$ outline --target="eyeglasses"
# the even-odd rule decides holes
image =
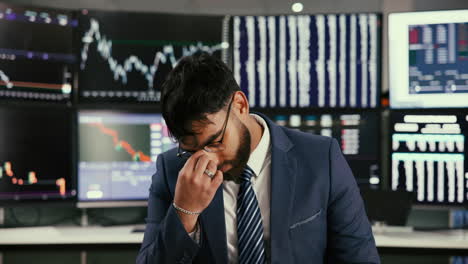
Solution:
[[[225,119],[221,133],[222,135],[220,140],[209,143],[202,148],[207,152],[214,153],[219,152],[224,150],[226,146],[224,145],[223,141],[227,125],[229,119],[230,111],[234,96],[232,96],[231,100],[228,107],[226,119]],[[177,157],[182,158],[188,158],[195,153],[194,151],[190,151],[184,150],[180,147],[180,143],[178,147]]]

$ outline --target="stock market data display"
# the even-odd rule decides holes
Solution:
[[[463,204],[467,198],[467,179],[468,175],[465,156],[467,143],[465,136],[468,132],[468,113],[440,112],[434,113],[394,112],[391,116],[392,135],[391,158],[391,189],[396,190],[403,190],[415,192],[418,203],[447,204]]]
[[[149,187],[151,183],[151,177],[156,171],[155,163],[158,155],[176,146],[170,136],[161,114],[90,111],[81,110],[79,114],[79,154],[78,175],[79,193],[78,197],[80,201],[126,201],[147,199]]]
[[[468,93],[468,22],[466,23],[438,24],[426,25],[414,25],[409,27],[409,64],[410,66],[409,71],[410,93],[426,93],[430,94],[459,93]]]
[[[81,102],[158,102],[160,98],[160,88],[168,73],[182,57],[203,51],[221,57],[221,51],[229,46],[227,42],[222,42],[223,16],[202,16],[135,13],[103,12],[83,10],[79,18],[80,51],[79,56],[80,60],[79,97]]]
[[[363,188],[378,188],[380,184],[379,153],[379,112],[371,112],[337,113],[318,112],[312,113],[290,114],[270,113],[268,114],[277,124],[302,131],[308,133],[336,138],[337,139],[359,185]]]
[[[72,114],[69,110],[60,108],[46,109],[31,109],[27,108],[15,109],[0,108],[0,201],[27,200],[61,200],[76,196],[76,191],[74,185],[72,163],[73,158],[72,151]]]
[[[233,46],[233,72],[241,88],[247,95],[252,106],[262,108],[283,107],[302,108],[309,107],[374,108],[379,105],[380,77],[380,69],[379,65],[380,51],[381,19],[378,14],[329,14],[331,15],[267,16],[236,16],[232,18]]]
[[[394,50],[395,55],[391,55],[390,68],[391,75],[390,82],[391,102],[392,108],[439,108],[462,107],[468,106],[468,11],[421,12],[428,13],[425,18],[419,14],[415,17],[408,17],[404,14],[395,14],[395,18],[390,20],[390,28],[398,28],[390,32],[390,50]]]
[[[26,8],[0,3],[0,99],[32,100],[49,101],[69,101],[73,90],[73,82],[72,78],[73,66],[77,61],[72,49],[73,30],[77,27],[77,22],[72,16],[71,12],[50,9],[36,8]]]

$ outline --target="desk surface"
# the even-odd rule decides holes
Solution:
[[[374,236],[376,241],[377,247],[398,248],[408,248],[441,249],[468,249],[468,232],[461,230],[452,230],[450,231],[423,231],[401,232],[374,232]]]
[[[103,227],[97,226],[91,227],[44,227],[22,228],[8,228],[0,229],[0,245],[38,245],[67,244],[140,244],[143,239],[143,232],[133,233],[134,226]],[[376,243],[378,247],[394,248],[425,248],[448,249],[468,249],[468,231],[454,230],[452,231],[420,231],[402,232],[380,231],[374,233]]]
[[[0,245],[18,245],[61,244],[140,244],[143,239],[143,233],[141,232],[133,233],[134,226],[103,227],[99,226],[93,226],[89,227],[39,227],[17,228],[8,228],[0,229]]]

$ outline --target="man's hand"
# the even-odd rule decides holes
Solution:
[[[215,158],[209,156],[204,150],[200,150],[191,156],[187,161],[184,166],[179,172],[178,179],[176,184],[174,202],[177,206],[189,211],[196,212],[201,212],[210,204],[217,190],[223,181],[223,175],[221,171],[217,170],[218,162]],[[193,232],[196,226],[198,215],[191,215],[178,211],[177,212],[185,228],[188,233]],[[208,170],[215,174],[213,178],[210,178],[204,171]]]

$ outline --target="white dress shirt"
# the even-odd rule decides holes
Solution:
[[[264,240],[268,242],[270,238],[270,224],[271,170],[271,145],[269,128],[264,119],[257,115],[251,114],[263,128],[263,134],[259,143],[251,154],[247,164],[255,173],[251,179],[252,185],[257,198],[261,213],[264,232]],[[224,208],[226,228],[226,234],[228,254],[228,259],[229,263],[238,263],[237,228],[237,217],[236,213],[237,207],[237,197],[240,185],[232,181],[223,181],[223,188]]]
[[[257,198],[261,213],[262,218],[264,239],[267,244],[269,244],[270,236],[270,225],[271,169],[271,147],[270,134],[268,126],[263,118],[255,114],[251,114],[263,128],[263,133],[260,142],[251,154],[247,164],[251,168],[255,174],[251,179],[252,185]],[[224,209],[226,229],[226,235],[228,254],[228,259],[229,263],[238,263],[237,230],[237,196],[239,191],[240,185],[232,181],[223,181],[223,188]],[[197,222],[196,230],[188,234],[196,243],[200,244],[200,228]],[[266,252],[267,258],[270,252]]]

